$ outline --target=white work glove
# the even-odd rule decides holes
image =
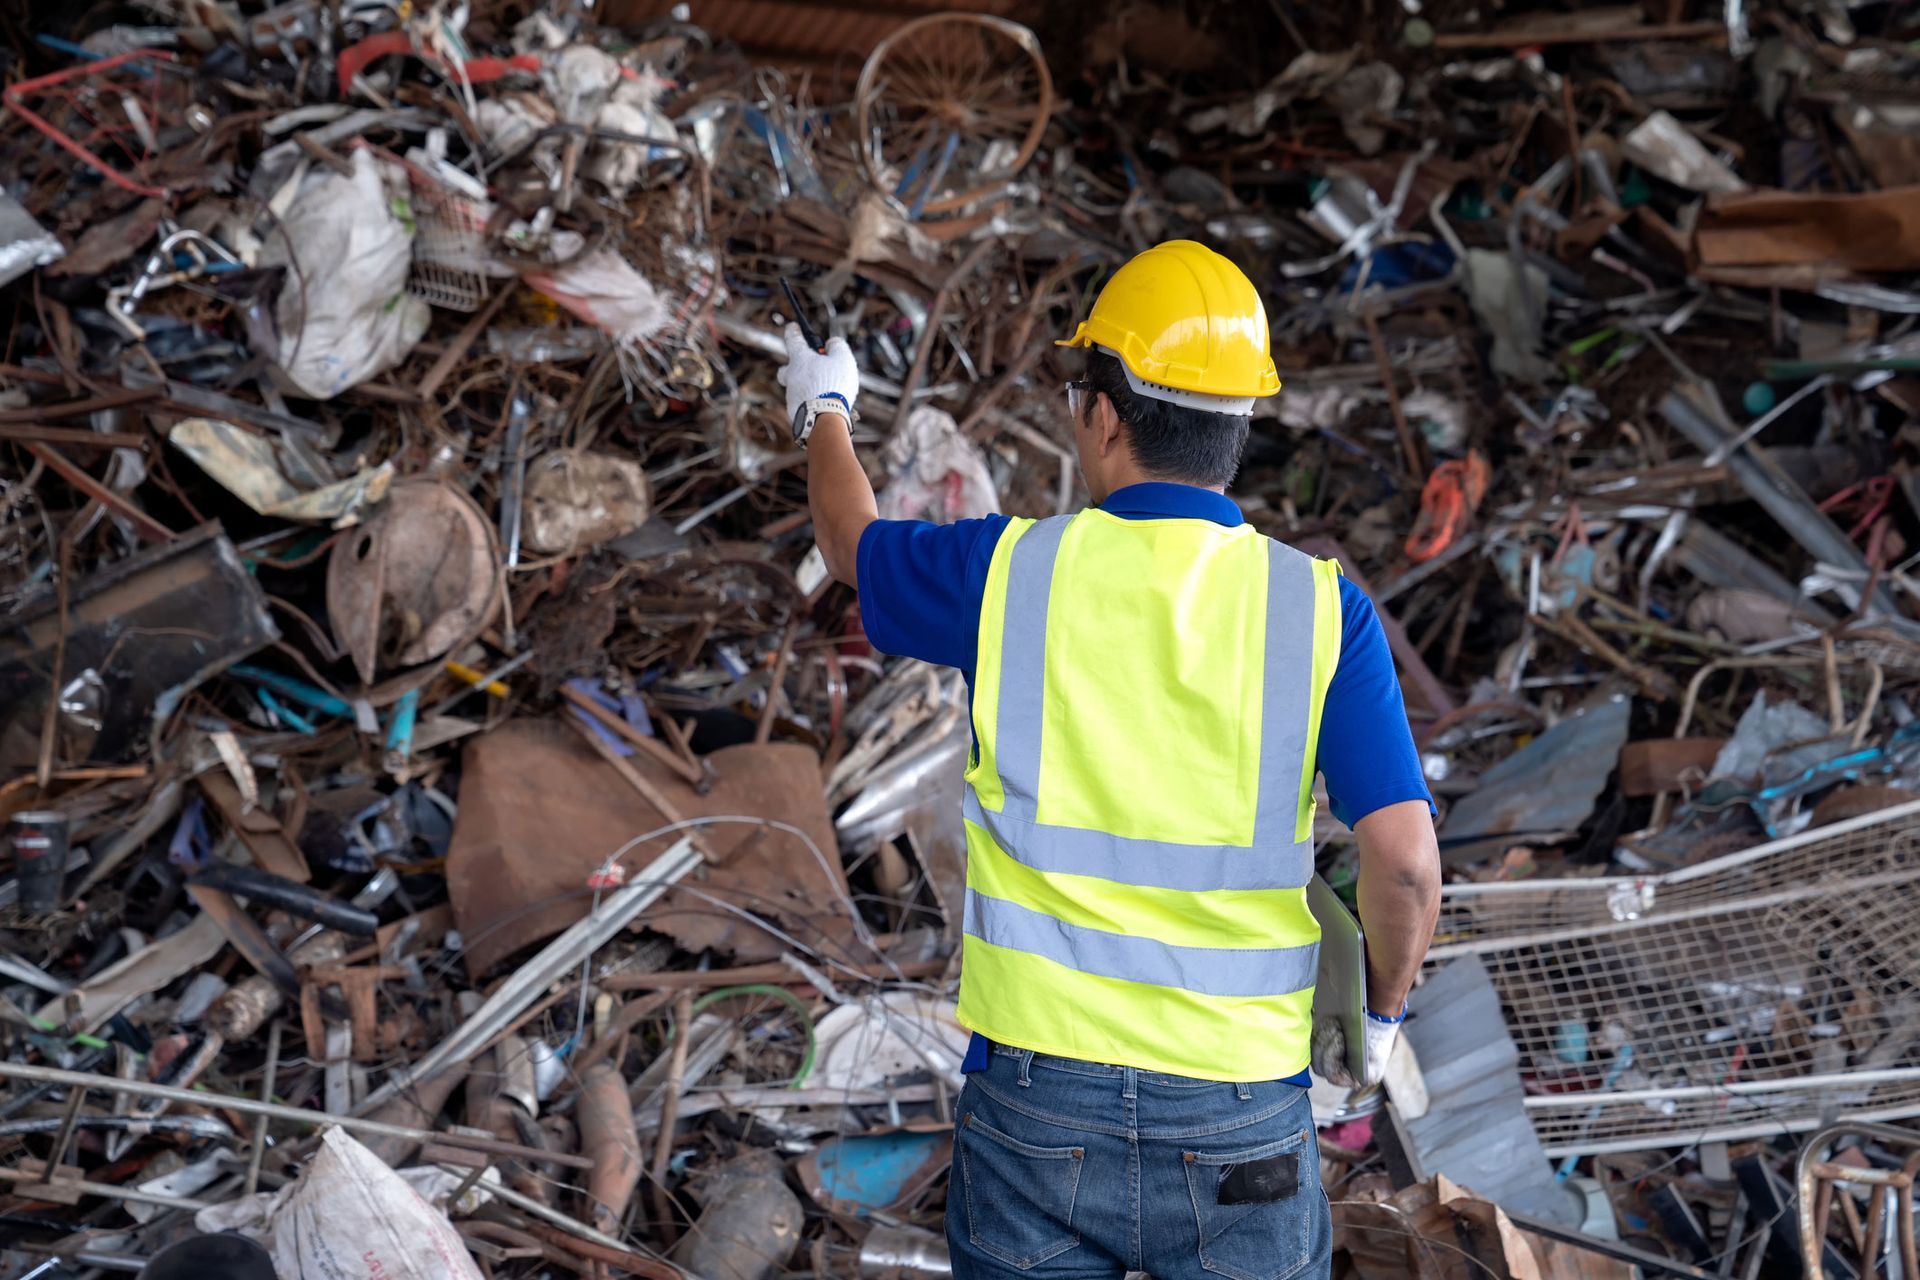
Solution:
[[[789,323],[783,331],[788,361],[778,370],[777,381],[786,388],[788,414],[796,441],[804,444],[819,413],[828,412],[843,414],[850,422],[855,419],[854,406],[859,387],[859,367],[846,341],[840,337],[829,338],[823,352],[808,348],[797,324]]]
[[[1318,1019],[1313,1023],[1310,1053],[1313,1071],[1332,1083],[1348,1087],[1361,1087],[1379,1084],[1384,1078],[1405,1014],[1395,1018],[1383,1017],[1368,1009],[1365,1021],[1364,1078],[1356,1081],[1347,1065],[1347,1055],[1344,1031],[1336,1020],[1329,1018]]]

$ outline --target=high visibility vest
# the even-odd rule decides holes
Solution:
[[[966,773],[967,879],[959,1021],[995,1041],[1039,1052],[1206,1079],[1250,1082],[1288,1077],[1307,1067],[1319,930],[1304,893],[1314,869],[1312,781],[1321,708],[1339,656],[1341,627],[1338,569],[1252,530],[1198,519],[1127,520],[1093,508],[1068,517],[1011,521],[995,546],[983,601],[973,699],[977,751]]]

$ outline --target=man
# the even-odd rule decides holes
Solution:
[[[1305,1090],[1311,1038],[1327,1071],[1343,1074],[1341,1044],[1310,1034],[1318,927],[1308,908],[1315,768],[1360,843],[1359,911],[1367,942],[1366,1082],[1380,1080],[1438,912],[1439,870],[1429,802],[1385,638],[1370,602],[1325,563],[1254,532],[1224,493],[1244,449],[1254,400],[1278,391],[1264,310],[1251,283],[1233,263],[1195,242],[1171,241],[1140,254],[1112,276],[1068,346],[1089,348],[1085,379],[1067,384],[1067,410],[1093,508],[1040,522],[998,516],[946,525],[877,520],[874,496],[849,440],[859,369],[843,340],[811,352],[791,328],[782,379],[797,432],[810,439],[809,492],[816,537],[832,575],[857,587],[868,637],[881,650],[962,668],[971,690],[975,748],[966,773],[967,886],[959,1019],[976,1032],[957,1120],[947,1223],[956,1280],[995,1276],[1111,1277],[1142,1270],[1162,1280],[1205,1273],[1246,1280],[1328,1275],[1331,1227]]]

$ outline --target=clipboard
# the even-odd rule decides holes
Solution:
[[[1315,873],[1306,888],[1307,906],[1321,927],[1316,981],[1312,1005],[1314,1019],[1331,1018],[1340,1026],[1344,1037],[1347,1068],[1356,1081],[1365,1077],[1365,1037],[1367,998],[1366,959],[1361,925],[1322,877]]]

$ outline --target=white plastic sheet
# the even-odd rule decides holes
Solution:
[[[412,257],[412,230],[408,186],[403,170],[365,150],[353,151],[351,177],[322,168],[306,175],[281,221],[284,233],[270,236],[261,254],[261,266],[285,264],[290,268],[275,311],[280,333],[279,367],[298,393],[318,399],[330,398],[398,364],[425,333],[431,316],[427,304],[405,293]]]
[[[580,255],[554,269],[527,273],[524,280],[582,319],[626,343],[640,343],[665,326],[668,310],[649,281],[611,248],[602,247]]]

